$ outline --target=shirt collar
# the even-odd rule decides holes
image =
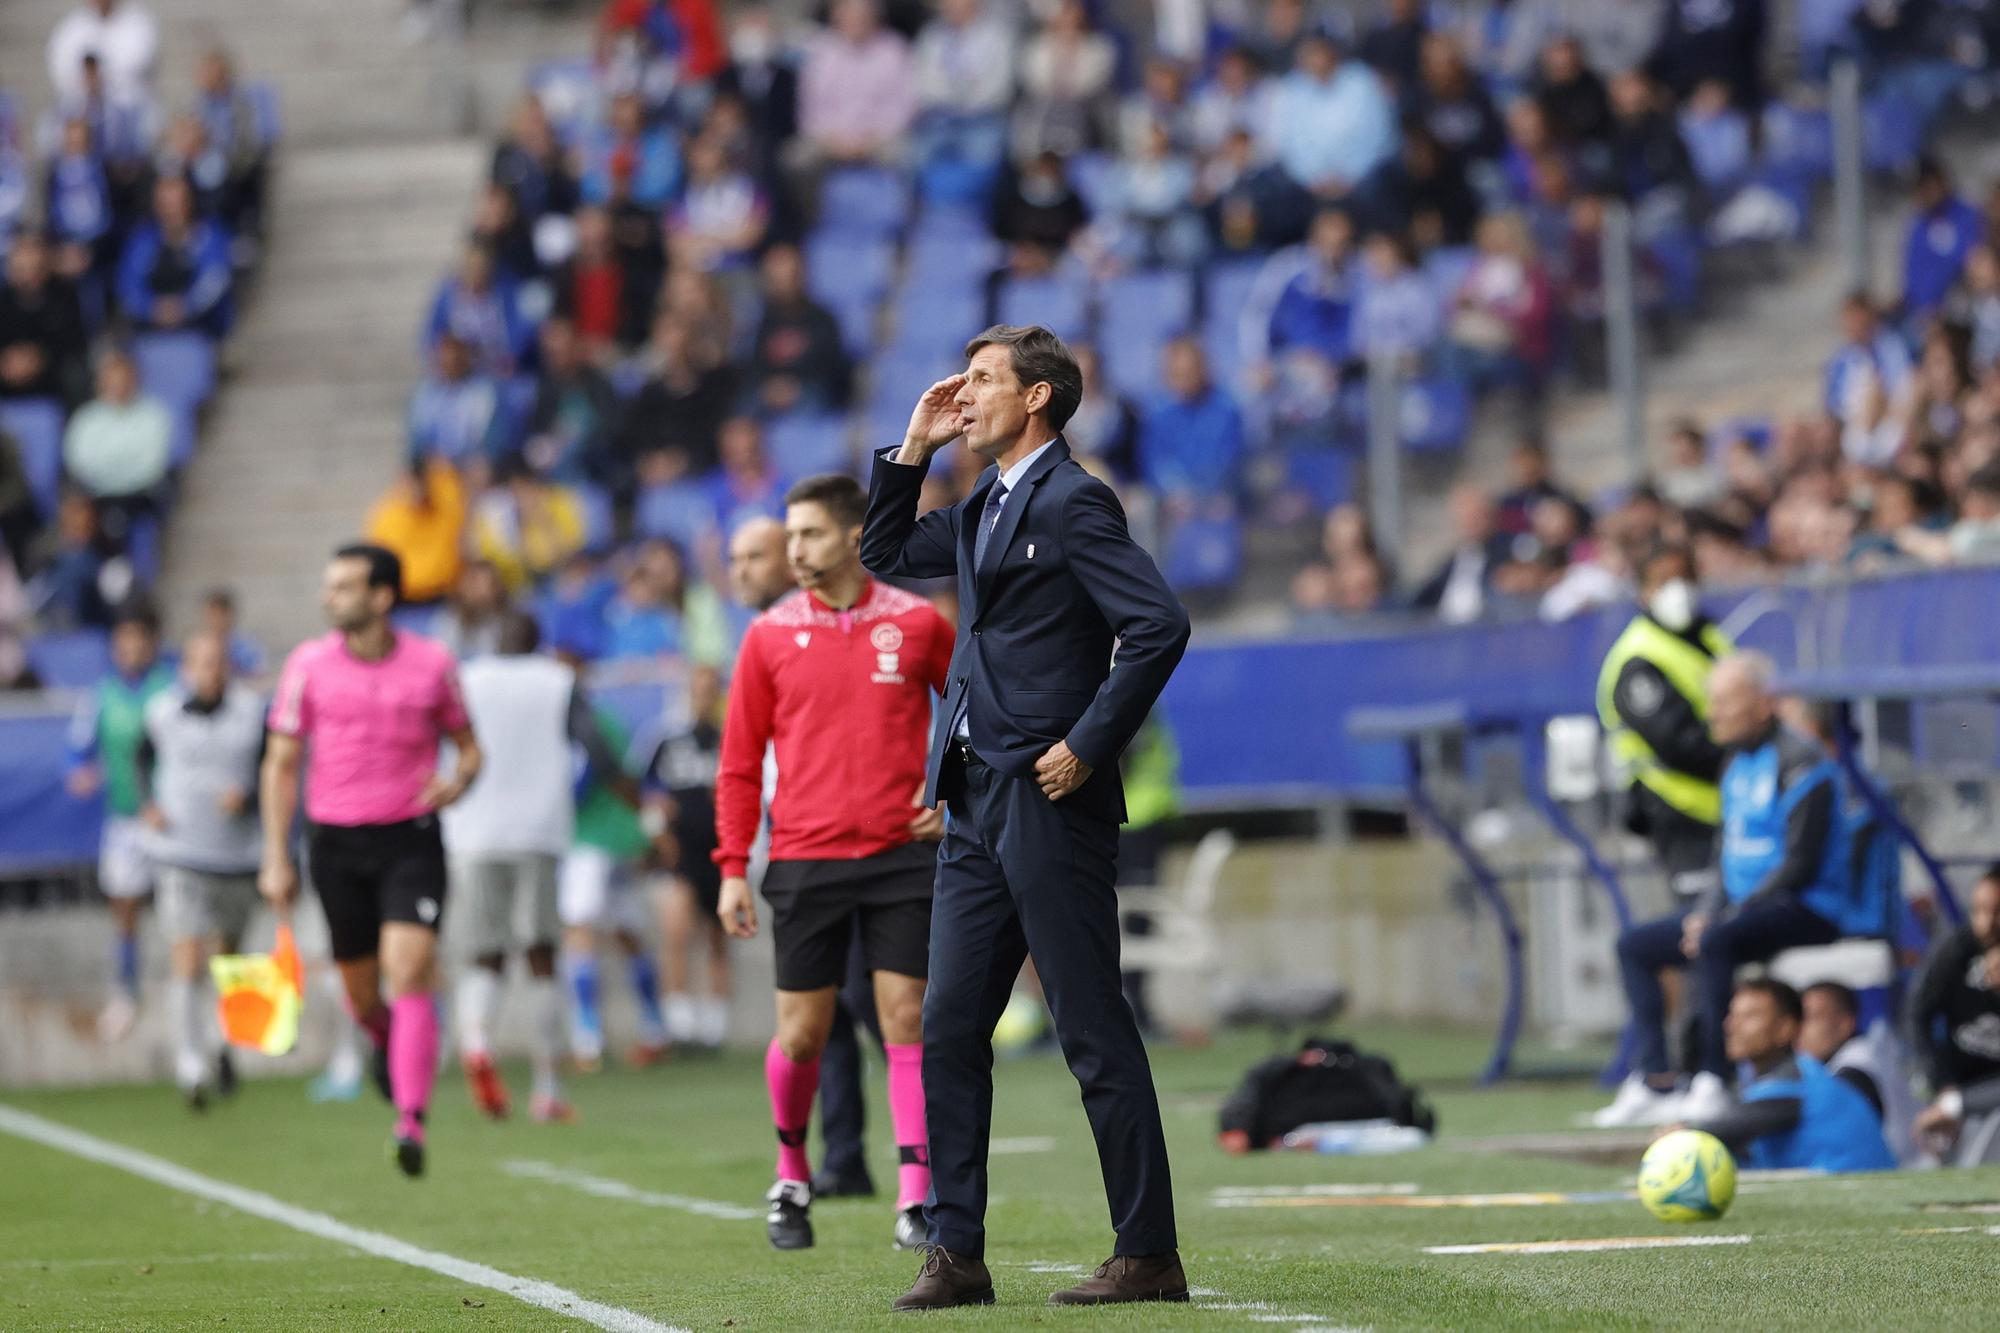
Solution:
[[[1053,436],[1050,440],[1019,461],[1001,475],[998,483],[1010,494],[1017,488],[1023,478],[1036,461],[1057,442]]]

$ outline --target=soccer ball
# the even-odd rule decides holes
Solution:
[[[1682,1130],[1666,1135],[1651,1145],[1642,1159],[1637,1184],[1638,1197],[1655,1217],[1666,1222],[1693,1222],[1719,1219],[1727,1211],[1736,1193],[1736,1163],[1725,1145],[1711,1134],[1694,1130]]]

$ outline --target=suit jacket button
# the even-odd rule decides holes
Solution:
[[[971,631],[974,636],[978,636],[981,634],[981,630],[979,628],[975,628]]]

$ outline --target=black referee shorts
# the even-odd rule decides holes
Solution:
[[[328,921],[334,960],[351,961],[377,956],[382,925],[392,921],[418,925],[436,931],[441,924],[448,877],[440,826],[435,814],[397,823],[353,826],[312,825],[308,837],[309,872]]]
[[[927,979],[932,891],[935,873],[935,848],[930,843],[912,843],[874,856],[850,860],[771,861],[761,890],[771,909],[776,958],[776,987],[786,991],[810,991],[842,985],[857,924],[865,969]]]

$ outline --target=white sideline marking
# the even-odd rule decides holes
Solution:
[[[543,1281],[515,1276],[479,1263],[414,1245],[386,1234],[352,1226],[326,1215],[301,1208],[264,1193],[217,1180],[151,1155],[0,1104],[0,1131],[138,1176],[183,1193],[221,1203],[242,1212],[385,1259],[503,1294],[561,1316],[577,1319],[612,1333],[688,1333],[630,1310],[589,1300],[570,1290]]]
[[[1751,1244],[1752,1236],[1745,1234],[1708,1236],[1658,1236],[1524,1242],[1506,1242],[1425,1247],[1423,1253],[1436,1255],[1581,1253],[1640,1249],[1740,1245]]]
[[[32,1269],[49,1270],[79,1268],[112,1267],[145,1268],[170,1265],[198,1265],[222,1263],[263,1262],[295,1262],[321,1258],[307,1252],[245,1253],[217,1252],[193,1255],[124,1258],[94,1257],[58,1259],[23,1258],[0,1260],[0,1269]]]
[[[1324,1197],[1368,1197],[1382,1195],[1414,1196],[1420,1188],[1416,1183],[1398,1182],[1383,1184],[1352,1183],[1221,1187],[1211,1190],[1211,1200],[1217,1202],[1228,1199]]]
[[[669,1209],[717,1219],[735,1221],[758,1220],[765,1216],[763,1211],[729,1203],[641,1189],[618,1180],[594,1176],[542,1161],[516,1159],[503,1162],[503,1168],[509,1175],[566,1186],[596,1197],[614,1199],[650,1207]]]
[[[1008,1137],[991,1139],[988,1146],[989,1155],[1033,1154],[1052,1151],[1056,1145],[1056,1139],[1051,1136]]]

